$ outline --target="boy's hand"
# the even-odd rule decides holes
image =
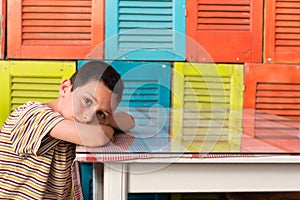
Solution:
[[[135,127],[135,122],[133,117],[129,114],[123,111],[116,111],[111,117],[109,121],[109,125],[116,129],[120,130],[124,132],[128,131]]]

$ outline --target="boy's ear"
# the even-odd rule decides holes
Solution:
[[[64,97],[66,93],[71,91],[72,85],[71,81],[69,80],[71,79],[67,79],[63,80],[63,81],[60,86],[59,93],[60,96],[63,97]]]

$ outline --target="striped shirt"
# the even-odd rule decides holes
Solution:
[[[54,126],[64,119],[61,115],[45,105],[39,102],[28,102],[12,112],[3,125],[0,132],[0,199],[52,199],[70,199],[71,188],[72,184],[71,177],[71,168],[75,155],[75,145],[70,143],[53,138],[48,133]]]

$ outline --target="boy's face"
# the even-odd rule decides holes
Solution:
[[[73,119],[79,122],[91,124],[107,124],[109,119],[116,108],[118,104],[117,96],[110,90],[101,82],[95,80],[91,80],[85,85],[77,88],[72,92],[68,91],[63,99],[61,107],[61,113],[65,118],[69,119]]]

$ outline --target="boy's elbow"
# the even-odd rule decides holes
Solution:
[[[113,138],[102,137],[104,138],[100,138],[96,140],[86,142],[82,145],[89,147],[99,147],[107,145],[112,139]]]
[[[106,145],[113,139],[114,131],[111,127],[105,126],[106,127],[102,127],[102,129],[98,130],[100,131],[94,134],[96,135],[88,137],[87,137],[85,141],[83,141],[83,145],[89,147],[98,147]]]

